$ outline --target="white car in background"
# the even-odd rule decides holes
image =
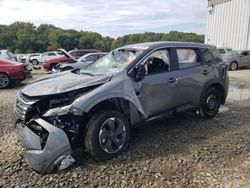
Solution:
[[[43,63],[43,62],[53,58],[63,56],[63,54],[61,52],[57,51],[52,51],[50,52],[46,52],[40,55],[36,56],[30,57],[29,62],[30,62],[34,65],[38,65],[39,63]]]

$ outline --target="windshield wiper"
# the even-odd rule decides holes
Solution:
[[[94,74],[93,74],[86,72],[80,72],[80,74],[83,74],[88,75],[94,77]]]
[[[77,69],[74,69],[70,72],[78,74],[83,74],[88,75],[94,77],[94,74],[92,74],[88,72],[81,72],[79,68],[75,68]]]

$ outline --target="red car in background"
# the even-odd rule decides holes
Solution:
[[[68,52],[63,49],[59,49],[57,50],[61,52],[65,55],[64,56],[56,58],[53,58],[46,61],[44,61],[43,66],[46,71],[52,71],[53,67],[54,67],[58,64],[65,63],[72,63],[77,62],[77,58],[72,55],[72,52],[75,52],[80,50],[77,50],[75,50]],[[85,53],[83,54],[98,52],[100,52],[100,50],[90,49],[86,50],[82,50],[79,51],[83,52]]]
[[[32,77],[31,73],[31,69],[28,66],[28,64],[18,63],[18,62],[5,59],[0,59],[0,89],[6,88],[13,82],[20,82],[26,79],[26,78],[30,78]]]

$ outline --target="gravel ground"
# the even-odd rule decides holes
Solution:
[[[197,115],[184,115],[153,123],[153,126],[140,128],[136,130],[132,133],[130,148],[122,155],[112,160],[100,163],[86,157],[84,164],[74,166],[69,169],[42,176],[33,171],[24,161],[23,157],[24,151],[19,142],[12,126],[12,114],[15,95],[18,89],[26,84],[25,83],[20,86],[13,86],[12,88],[0,91],[0,141],[0,187],[119,187],[227,187],[249,187],[250,181],[250,98],[235,94],[244,90],[245,94],[250,94],[246,91],[250,88],[250,70],[239,70],[241,71],[230,72],[231,82],[231,86],[234,90],[230,93],[228,101],[216,118],[209,120],[202,119]],[[35,77],[41,76],[37,73]]]

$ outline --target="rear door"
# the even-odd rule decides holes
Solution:
[[[177,57],[178,57],[179,76],[178,78],[180,82],[181,91],[182,97],[181,96],[180,101],[184,106],[184,104],[191,108],[192,107],[197,107],[199,103],[200,97],[205,83],[214,78],[214,74],[212,66],[208,63],[203,63],[202,53],[208,61],[212,61],[213,57],[213,56],[208,50],[204,49],[203,48],[201,52],[198,48],[190,48],[186,47],[184,48],[176,48]]]

